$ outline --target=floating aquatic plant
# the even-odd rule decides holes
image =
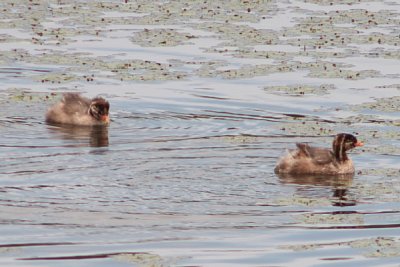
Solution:
[[[138,266],[149,267],[149,266],[153,267],[157,267],[170,266],[176,259],[167,258],[163,258],[160,256],[155,254],[149,253],[122,253],[112,256],[111,258],[120,262],[124,262],[134,264]]]
[[[396,257],[400,256],[400,241],[393,237],[381,237],[379,236],[372,238],[355,240],[346,242],[323,243],[309,244],[304,244],[288,245],[280,246],[279,248],[288,250],[299,251],[308,251],[325,248],[341,246],[341,247],[346,246],[356,249],[361,249],[365,251],[363,256],[376,258],[377,257]]]
[[[173,29],[145,29],[137,33],[130,39],[135,43],[146,47],[175,46],[184,44],[188,44],[187,41],[196,37],[188,33],[183,33]]]
[[[358,105],[353,106],[353,109],[356,110],[366,109],[387,112],[399,112],[400,101],[400,97],[398,96],[392,96],[394,97],[376,99],[375,102],[371,102],[365,103]]]
[[[343,214],[337,213],[339,214],[325,213],[327,214],[321,213],[305,213],[307,214],[303,214],[296,216],[296,219],[302,223],[307,224],[352,224],[359,225],[364,223],[364,215],[355,213],[353,214]]]
[[[398,239],[391,237],[375,237],[377,238],[363,239],[351,242],[349,244],[352,248],[363,249],[367,251],[363,254],[366,256],[375,258],[378,257],[396,257],[400,256],[400,242]]]
[[[284,206],[312,206],[310,207],[319,206],[327,206],[331,204],[332,203],[328,200],[330,199],[315,198],[311,198],[295,196],[291,196],[293,197],[289,197],[280,199],[277,199],[273,202],[277,205]]]
[[[314,95],[324,95],[328,93],[330,89],[331,90],[335,88],[335,86],[331,84],[323,84],[319,86],[296,84],[298,85],[280,86],[270,86],[264,87],[264,91],[265,90],[270,93],[278,94],[282,94],[295,96]]]
[[[336,132],[332,125],[329,124],[324,122],[305,121],[301,121],[296,123],[292,122],[286,123],[281,123],[279,126],[281,131],[285,132],[285,134],[289,134],[287,135],[293,134],[301,136],[325,136],[334,135]]]

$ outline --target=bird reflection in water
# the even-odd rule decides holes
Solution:
[[[303,175],[289,174],[277,174],[281,183],[284,184],[291,184],[305,186],[309,187],[300,187],[297,189],[303,193],[306,191],[312,191],[313,197],[320,194],[324,192],[323,188],[333,190],[332,199],[332,206],[356,206],[356,200],[348,198],[348,188],[352,185],[354,174],[336,175],[332,176],[328,175],[302,174]]]
[[[107,126],[101,126],[103,125],[95,126],[84,126],[64,125],[59,126],[52,126],[49,128],[51,132],[55,134],[60,135],[63,140],[74,141],[74,145],[75,144],[79,146],[102,147],[106,147],[109,145],[108,128]]]

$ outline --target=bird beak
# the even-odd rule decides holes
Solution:
[[[102,120],[103,122],[108,124],[110,121],[109,116],[107,115],[102,115],[100,118],[101,122]]]
[[[364,145],[364,143],[359,141],[356,143],[355,142],[355,147],[360,147]]]

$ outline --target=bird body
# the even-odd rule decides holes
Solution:
[[[351,174],[355,172],[354,165],[351,159],[348,158],[346,151],[359,146],[363,146],[363,143],[358,141],[352,134],[337,134],[332,145],[332,150],[324,148],[313,147],[303,143],[297,143],[297,149],[291,150],[279,160],[275,168],[275,173],[286,174],[319,174],[334,175]]]
[[[50,107],[46,114],[46,122],[53,124],[63,124],[87,126],[102,125],[109,125],[109,103],[104,98],[98,97],[91,99],[86,98],[76,93],[65,93],[61,101]]]

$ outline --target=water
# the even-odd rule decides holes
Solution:
[[[398,160],[400,149],[398,129],[399,78],[398,65],[399,19],[400,5],[394,1],[350,1],[340,4],[321,1],[195,2],[124,3],[113,1],[99,3],[66,1],[34,2],[2,1],[0,27],[0,102],[2,107],[0,113],[0,266],[364,266],[399,266],[400,251],[399,218],[400,190]],[[351,132],[366,143],[365,148],[352,151],[351,156],[357,168],[354,177],[278,177],[272,172],[277,159],[297,142],[310,142],[319,146],[329,146],[336,132]],[[66,91],[82,92],[86,96],[102,95],[110,101],[112,122],[109,128],[59,127],[44,124],[44,113]]]

